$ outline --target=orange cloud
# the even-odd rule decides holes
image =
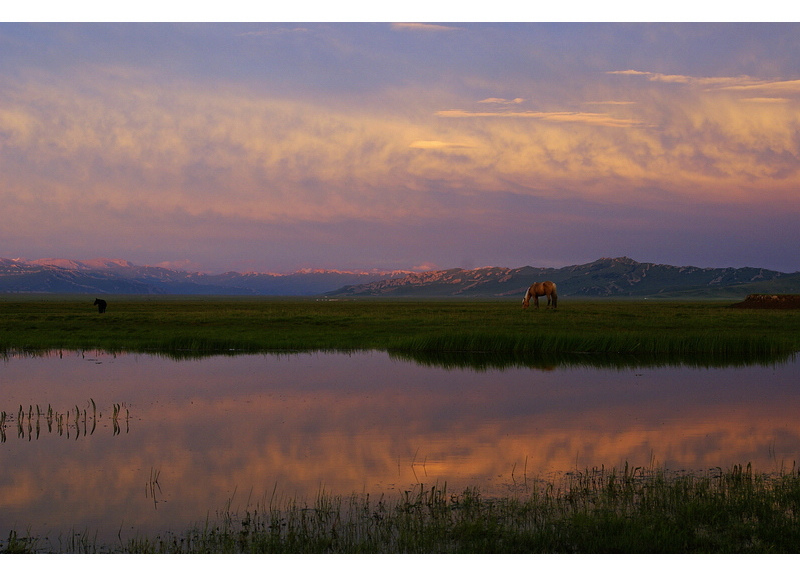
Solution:
[[[749,76],[727,77],[697,77],[685,75],[670,75],[658,73],[627,70],[625,71],[612,71],[607,73],[615,75],[644,76],[652,82],[673,83],[702,86],[712,90],[749,91],[758,91],[768,93],[800,93],[800,79],[778,81],[757,79]]]
[[[739,91],[757,91],[765,93],[782,93],[795,94],[800,93],[800,80],[790,80],[788,81],[779,81],[773,82],[769,81],[759,82],[752,82],[740,84],[733,84],[721,87],[721,89]]]
[[[592,124],[613,127],[637,126],[641,122],[630,119],[622,119],[599,113],[577,112],[545,112],[529,111],[513,112],[509,111],[497,112],[476,112],[460,110],[446,110],[435,113],[439,116],[450,118],[491,117],[524,118],[540,119],[559,122],[570,122]]]
[[[409,148],[428,149],[436,149],[459,148],[472,148],[472,145],[462,143],[446,142],[434,140],[426,140],[422,141],[415,141],[409,144]]]
[[[771,82],[750,78],[696,78],[630,70],[608,73],[609,84],[585,87],[583,95],[596,93],[599,98],[583,100],[585,106],[609,108],[589,111],[562,106],[554,110],[516,110],[525,99],[484,98],[477,109],[429,109],[416,87],[391,95],[382,106],[359,109],[345,102],[277,99],[218,84],[212,89],[189,84],[149,85],[146,72],[117,69],[88,71],[79,88],[53,78],[5,83],[0,91],[1,200],[7,215],[41,202],[63,207],[92,204],[114,210],[184,211],[192,215],[212,214],[274,222],[362,218],[384,221],[424,214],[434,217],[452,215],[452,205],[437,200],[439,191],[472,195],[499,191],[560,198],[567,191],[576,198],[657,204],[680,198],[712,202],[749,202],[769,188],[772,199],[796,207],[800,159],[795,127],[800,125],[800,109],[792,97],[800,81]],[[667,191],[669,198],[641,196],[647,187]],[[22,223],[8,222],[9,235]],[[633,80],[622,85],[617,81],[625,75]]]
[[[478,101],[479,104],[501,104],[505,105],[510,104],[519,104],[525,101],[524,99],[520,98],[510,99],[512,100],[501,98],[489,98]]]
[[[394,23],[390,26],[395,30],[408,31],[433,32],[449,32],[462,29],[457,27],[434,24],[422,23]]]
[[[747,76],[731,77],[696,77],[687,75],[673,74],[668,74],[631,70],[626,70],[624,71],[610,71],[606,74],[616,75],[639,76],[645,76],[649,81],[656,82],[682,84],[707,85],[730,86],[746,86],[760,84],[763,82]]]

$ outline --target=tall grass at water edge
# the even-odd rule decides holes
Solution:
[[[218,523],[193,530],[180,539],[141,540],[128,545],[142,552],[385,553],[754,553],[800,551],[800,477],[796,471],[777,476],[758,475],[747,465],[703,476],[671,475],[664,471],[627,467],[622,471],[597,469],[572,474],[556,482],[534,481],[526,497],[487,498],[472,489],[450,494],[445,484],[406,492],[394,499],[366,495],[344,498],[320,494],[312,505],[293,502],[238,512],[224,511]]]
[[[444,485],[422,486],[392,497],[368,495],[336,496],[321,492],[312,503],[266,496],[263,503],[235,510],[229,506],[208,520],[182,534],[139,536],[114,545],[100,545],[89,539],[65,539],[62,552],[83,553],[109,552],[118,553],[800,553],[800,473],[795,469],[775,475],[757,474],[749,465],[697,475],[689,473],[672,474],[662,470],[626,467],[621,470],[593,469],[566,475],[554,481],[528,481],[514,488],[519,494],[501,498],[488,498],[475,488],[453,493]],[[0,546],[3,552],[38,552],[45,545],[37,539],[12,533]]]
[[[648,357],[669,357],[701,355],[718,358],[727,356],[768,357],[783,355],[792,350],[793,346],[779,340],[755,338],[747,335],[724,333],[702,333],[687,335],[624,333],[620,334],[588,335],[561,333],[535,334],[488,334],[484,332],[458,332],[454,333],[408,338],[398,342],[393,349],[411,352],[420,351],[439,351],[443,352],[476,351],[491,353],[505,352],[514,354],[551,355],[559,353],[609,355],[613,354]]]

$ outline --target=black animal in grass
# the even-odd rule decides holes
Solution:
[[[93,302],[94,306],[98,306],[98,312],[102,314],[106,311],[107,306],[107,302],[105,300],[101,299],[97,299]]]

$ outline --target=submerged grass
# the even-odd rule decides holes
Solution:
[[[566,475],[555,481],[532,481],[524,495],[489,499],[473,488],[452,494],[445,485],[421,486],[393,497],[364,495],[338,496],[321,493],[310,503],[293,500],[265,499],[265,503],[237,511],[225,508],[213,522],[209,520],[179,535],[140,536],[107,548],[85,540],[66,540],[66,552],[167,553],[795,553],[800,552],[800,475],[797,470],[771,475],[755,473],[749,465],[703,474],[673,474],[661,469],[626,468],[622,470],[593,469]],[[14,535],[0,545],[0,552],[38,552],[43,544],[34,538]]]
[[[557,311],[543,309],[522,311],[517,301],[407,301],[395,300],[317,301],[312,299],[120,297],[110,301],[107,313],[99,315],[89,299],[7,296],[0,300],[0,353],[57,349],[150,352],[182,356],[287,350],[383,350],[401,354],[438,353],[481,353],[515,355],[533,360],[553,355],[622,355],[680,361],[699,355],[716,362],[729,362],[734,359],[775,360],[800,350],[800,310],[773,311],[734,309],[718,301],[692,302],[670,301],[569,301],[563,298]]]
[[[15,411],[0,411],[0,444],[8,442],[7,428],[17,433],[15,438],[30,441],[51,434],[76,439],[81,436],[86,437],[94,434],[98,425],[103,419],[103,412],[99,411],[94,399],[90,398],[82,408],[76,404],[64,411],[59,411],[49,404],[45,407],[37,405],[28,405],[27,409],[22,405]],[[123,405],[115,402],[112,406],[112,414],[111,419],[114,435],[120,434],[122,430],[120,425]],[[124,423],[128,432],[130,415],[129,410],[125,407]]]

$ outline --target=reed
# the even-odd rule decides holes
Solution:
[[[154,508],[157,509],[158,503],[158,497],[162,492],[159,480],[160,474],[160,470],[151,467],[149,480],[145,488],[145,496],[153,501]]]
[[[56,433],[60,436],[77,439],[81,436],[86,437],[95,433],[98,423],[102,421],[102,413],[98,409],[94,399],[90,398],[85,404],[83,410],[77,404],[64,412],[57,411],[49,403],[46,411],[38,406],[29,405],[27,412],[21,404],[16,412],[16,416],[6,411],[0,411],[0,443],[7,443],[6,426],[11,423],[16,423],[17,437],[28,441],[39,439],[45,427],[47,434]],[[118,422],[123,405],[115,402],[112,407],[112,426],[114,435],[121,433],[121,428]],[[127,424],[129,418],[129,410],[125,408],[125,419]]]
[[[776,474],[759,474],[748,465],[710,471],[703,474],[674,474],[662,469],[626,466],[622,470],[598,468],[576,471],[553,480],[525,480],[524,494],[499,498],[484,497],[476,488],[451,493],[445,485],[420,486],[392,497],[365,495],[336,496],[321,491],[312,502],[272,497],[242,511],[225,507],[213,521],[209,519],[180,535],[141,536],[102,550],[124,553],[797,553],[800,548],[800,523],[796,522],[800,503],[800,473],[796,468]],[[19,547],[29,542],[16,541],[12,546]]]
[[[0,540],[0,552],[142,553],[588,553],[800,553],[800,523],[796,522],[800,504],[800,473],[794,465],[790,470],[768,474],[755,472],[749,464],[711,470],[701,474],[672,472],[652,467],[626,466],[620,469],[595,468],[572,472],[549,480],[528,478],[508,497],[485,497],[475,487],[452,493],[445,484],[422,486],[390,496],[363,494],[339,496],[320,491],[311,502],[274,495],[242,510],[234,509],[230,498],[222,511],[180,534],[142,535],[115,544],[99,543],[89,530],[58,539],[58,546],[29,535],[20,538],[13,530],[6,541]],[[158,492],[158,471],[151,468],[148,495]]]

